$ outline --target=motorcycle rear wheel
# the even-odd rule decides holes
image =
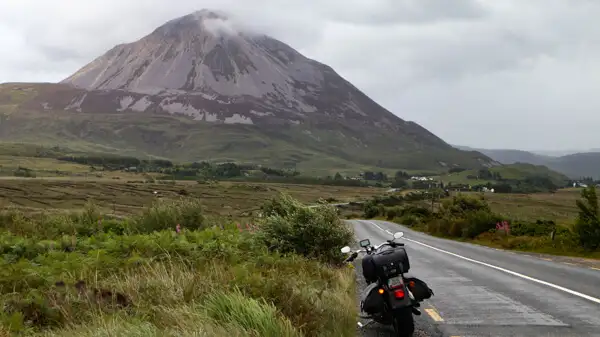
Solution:
[[[412,337],[415,329],[414,324],[414,319],[413,314],[411,308],[405,308],[394,313],[393,322],[393,328],[395,333],[397,337]]]

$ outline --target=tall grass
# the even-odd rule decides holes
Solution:
[[[183,199],[179,202],[154,204],[137,217],[121,220],[105,218],[91,203],[82,213],[57,215],[29,215],[10,210],[3,211],[0,227],[0,304],[4,309],[0,314],[0,336],[282,336],[350,336],[355,334],[356,314],[354,273],[350,270],[336,268],[311,257],[270,249],[259,234],[239,231],[234,225],[218,219],[206,218],[196,201]],[[180,224],[184,232],[176,234],[175,224]]]

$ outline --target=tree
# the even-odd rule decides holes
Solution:
[[[410,176],[407,172],[401,170],[396,172],[394,177],[396,181],[397,180],[405,180],[411,177]]]
[[[408,187],[408,183],[406,180],[400,179],[396,179],[391,185],[392,188],[404,188]]]
[[[600,208],[596,191],[596,187],[592,185],[582,190],[581,195],[582,199],[576,201],[576,204],[579,209],[579,213],[575,225],[575,229],[579,237],[580,243],[583,248],[587,250],[595,250],[600,248]]]
[[[387,180],[387,176],[382,172],[378,172],[374,174],[374,180],[379,181],[385,181]]]
[[[343,180],[343,178],[339,172],[337,172],[334,177],[334,180],[339,180],[337,181],[342,180]]]

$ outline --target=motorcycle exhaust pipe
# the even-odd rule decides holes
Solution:
[[[362,322],[357,322],[358,328],[361,329],[362,329],[374,323],[374,321],[369,321],[368,323],[364,324],[360,323]]]

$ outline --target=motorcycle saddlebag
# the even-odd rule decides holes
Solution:
[[[428,299],[434,294],[432,289],[423,281],[417,278],[413,277],[409,277],[405,279],[405,282],[416,301],[420,302],[426,299]]]
[[[375,282],[379,276],[387,278],[396,276],[408,272],[410,268],[410,264],[408,256],[405,249],[401,247],[396,247],[396,248],[384,250],[373,255],[368,255],[363,258],[362,263],[363,275],[367,283]]]
[[[378,253],[373,256],[373,261],[377,270],[377,273],[383,276],[388,277],[392,277],[409,272],[410,266],[408,256],[404,248],[398,247],[399,248],[389,249]]]
[[[369,284],[377,281],[377,278],[375,266],[373,259],[373,255],[367,255],[363,257],[362,262],[362,270],[363,276],[368,285]]]
[[[393,277],[402,274],[407,273],[410,268],[410,261],[408,260],[408,256],[405,249],[401,247],[397,247],[384,250],[372,255],[363,256],[362,262],[363,276],[368,284],[377,281],[377,276],[381,276],[383,278]]]
[[[365,314],[373,315],[379,313],[385,305],[383,296],[378,293],[378,287],[376,283],[373,283],[366,287],[363,291],[361,298],[361,309]]]

